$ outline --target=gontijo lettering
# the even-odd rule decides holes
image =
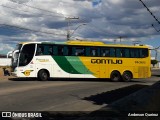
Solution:
[[[91,63],[94,64],[122,64],[124,62],[122,60],[118,60],[106,59],[91,59]]]

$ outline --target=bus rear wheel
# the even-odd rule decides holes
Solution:
[[[129,71],[125,71],[122,76],[123,80],[123,81],[127,82],[131,81],[132,77],[132,73]]]
[[[49,77],[49,76],[46,70],[40,70],[38,73],[38,79],[41,81],[47,81]]]
[[[116,82],[120,81],[121,77],[120,73],[117,71],[112,71],[111,75],[110,76],[111,81]]]

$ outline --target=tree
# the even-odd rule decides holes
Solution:
[[[154,68],[155,66],[158,62],[157,60],[151,60],[151,64],[152,64]]]

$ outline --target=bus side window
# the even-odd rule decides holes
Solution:
[[[64,46],[63,49],[63,54],[64,56],[68,56],[68,46]]]
[[[135,58],[139,58],[140,57],[139,54],[139,49],[135,49],[134,52],[134,54]]]
[[[110,48],[110,55],[111,57],[115,57],[115,48]]]
[[[130,49],[130,57],[132,58],[136,57],[134,55],[134,49]]]
[[[124,58],[126,57],[125,51],[126,52],[124,48],[122,48],[121,51],[121,57],[125,57]]]
[[[86,56],[90,56],[90,47],[86,47]]]
[[[139,54],[139,49],[130,49],[130,54],[131,58],[139,58],[140,57]]]
[[[140,49],[140,58],[143,58],[148,57],[148,49]]]
[[[67,46],[67,54],[68,56],[72,56],[72,46]]]
[[[85,51],[84,47],[73,47],[73,55],[76,56],[85,56]]]
[[[108,57],[110,56],[110,50],[107,48],[101,48],[101,55],[99,56]]]
[[[96,56],[96,51],[97,50],[93,49],[91,51],[91,56]]]
[[[63,55],[64,50],[64,46],[60,45],[58,47],[58,54],[59,56],[63,56],[64,54]]]
[[[58,46],[55,46],[54,44],[53,49],[53,55],[58,55]]]
[[[116,57],[129,58],[129,49],[125,48],[120,48],[116,49]]]
[[[51,46],[49,46],[48,50],[48,54],[51,55],[53,55],[53,47]]]
[[[126,58],[129,58],[130,56],[129,51],[130,50],[126,48],[124,49],[125,53],[124,53]]]
[[[37,46],[37,51],[36,55],[44,55],[44,46],[40,45]]]
[[[116,57],[122,57],[121,49],[120,48],[116,48]]]
[[[90,56],[98,56],[98,49],[96,48],[90,48]]]
[[[142,54],[145,56],[143,57],[148,57],[149,55],[149,50],[147,49],[143,49]]]
[[[44,55],[53,55],[53,47],[50,45],[44,45]]]

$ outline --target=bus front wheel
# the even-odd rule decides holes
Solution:
[[[40,70],[38,73],[38,79],[42,81],[47,81],[49,77],[49,76],[46,70]]]
[[[123,80],[123,81],[127,82],[131,81],[132,77],[132,73],[129,71],[125,71],[122,76]]]
[[[117,71],[112,71],[111,75],[110,76],[111,81],[116,82],[120,81],[121,77],[120,73]]]

